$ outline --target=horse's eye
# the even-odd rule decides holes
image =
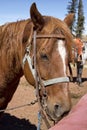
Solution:
[[[45,54],[41,54],[41,59],[46,60],[48,60],[48,56]]]

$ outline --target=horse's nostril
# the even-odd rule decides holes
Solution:
[[[60,105],[59,104],[55,104],[54,107],[55,111],[57,111],[59,109]]]

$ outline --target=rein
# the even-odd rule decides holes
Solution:
[[[38,70],[37,68],[37,64],[36,51],[36,39],[47,38],[52,38],[64,39],[64,36],[63,36],[60,38],[60,35],[55,34],[45,35],[38,35],[37,36],[36,31],[34,31],[34,35],[32,36],[33,42],[33,62],[34,68],[32,67],[31,62],[30,63],[31,58],[29,54],[30,54],[30,49],[31,43],[29,43],[29,45],[26,49],[27,51],[23,59],[23,68],[26,61],[27,61],[32,73],[33,77],[35,81],[36,90],[36,94],[40,110],[39,113],[39,118],[40,116],[40,112],[43,117],[44,117],[46,125],[47,125],[47,128],[50,128],[50,125],[48,121],[47,120],[41,105],[40,96],[40,92],[39,94],[40,89],[38,88],[42,87],[44,89],[42,89],[44,94],[46,93],[45,88],[45,87],[49,87],[47,86],[58,83],[64,83],[69,82],[69,78],[67,77],[60,77],[52,79],[46,80],[42,80]],[[38,124],[38,129],[36,130],[39,130],[40,126],[40,124]],[[45,98],[44,100],[46,100]]]

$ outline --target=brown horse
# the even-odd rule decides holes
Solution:
[[[73,45],[72,50],[72,56],[74,63],[74,67],[76,63],[76,73],[77,73],[76,77],[76,81],[79,86],[81,86],[82,80],[82,73],[84,61],[83,61],[84,47],[82,40],[79,38],[74,38],[73,43],[72,47]],[[73,82],[73,78],[72,69],[69,63],[70,76],[71,74],[71,79]]]
[[[39,84],[39,88],[38,92],[37,97],[40,96],[40,104],[42,108],[44,108],[47,114],[51,119],[52,120],[56,121],[60,119],[64,113],[68,112],[70,110],[71,104],[69,92],[69,81],[67,75],[67,69],[69,60],[71,57],[71,47],[70,43],[72,43],[72,36],[68,27],[69,26],[71,25],[73,19],[73,15],[71,14],[69,15],[62,21],[56,18],[48,16],[42,16],[37,9],[37,8],[34,2],[30,9],[30,11],[31,19],[24,20],[11,23],[9,23],[0,27],[0,81],[0,109],[5,109],[12,98],[13,95],[16,90],[19,83],[21,77],[24,75],[29,83],[36,87],[37,83]],[[36,45],[36,50],[35,48]]]

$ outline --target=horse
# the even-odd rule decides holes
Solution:
[[[85,42],[83,42],[82,56],[82,59],[79,63],[78,61],[77,68],[77,75],[78,73],[77,77],[77,81],[80,86],[82,82],[82,74],[85,63],[86,65],[87,57],[87,43]]]
[[[40,109],[46,113],[46,114],[51,120],[56,121],[60,120],[64,114],[65,113],[70,111],[71,107],[71,100],[69,90],[69,81],[67,69],[69,60],[70,59],[72,54],[71,51],[71,44],[73,41],[73,39],[70,31],[69,28],[72,23],[73,19],[73,14],[70,14],[65,17],[63,21],[57,18],[50,16],[44,16],[39,12],[37,8],[36,3],[32,3],[31,7],[30,8],[30,18],[25,20],[18,21],[9,23],[6,25],[0,26],[0,80],[0,110],[5,110],[12,98],[18,86],[21,77],[24,75],[26,79],[29,83],[30,84],[35,87],[36,91],[36,95]]]
[[[82,53],[80,58],[82,59],[80,60],[78,60],[78,54],[79,56],[78,50],[78,46],[75,44],[77,44],[75,40],[74,40],[73,44],[74,42],[74,44],[72,48],[72,56],[74,60],[74,64],[75,62],[74,67],[76,63],[76,72],[77,74],[76,81],[79,86],[81,86],[82,80],[82,75],[83,67],[85,63],[86,59],[86,49],[87,51],[86,47],[87,47],[85,43],[83,42],[81,41],[83,40],[80,40],[82,48],[81,46],[81,53]],[[73,77],[71,66],[70,67],[70,71],[72,82],[73,80],[72,76]]]

